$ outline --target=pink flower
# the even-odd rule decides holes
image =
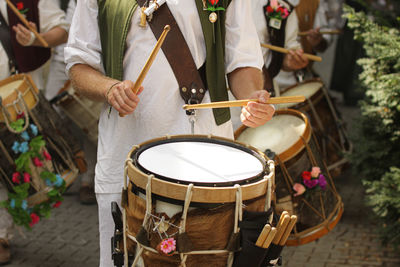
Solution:
[[[277,9],[279,5],[278,6],[278,1],[276,0],[270,0],[270,6],[275,9]]]
[[[15,172],[14,174],[13,172],[12,178],[12,182],[15,183],[19,184],[20,182],[20,174],[19,172]]]
[[[288,10],[285,8],[283,9],[283,13],[284,13],[282,17],[285,18],[287,18],[289,14]]]
[[[31,178],[30,174],[25,172],[24,175],[24,181],[25,183],[29,183],[30,182],[30,178]]]
[[[40,167],[44,166],[43,165],[43,163],[38,159],[40,158],[37,157],[33,158],[33,162],[35,166]]]
[[[31,213],[30,215],[31,219],[31,223],[30,221],[29,225],[31,227],[40,221],[40,217],[36,214],[35,213]]]
[[[43,150],[43,153],[42,153],[45,159],[47,160],[51,160],[52,159],[50,154],[45,150]]]
[[[62,202],[61,201],[57,201],[57,202],[53,204],[53,208],[58,208],[61,204]]]
[[[319,184],[322,190],[325,190],[327,185],[326,179],[325,179],[324,175],[320,174],[319,177],[318,182],[319,180]]]
[[[163,253],[168,254],[172,254],[176,249],[176,240],[173,238],[167,238],[169,239],[164,239],[161,243],[161,244],[160,248]]]
[[[303,180],[303,184],[307,187],[310,188],[316,187],[314,186],[318,185],[319,181],[318,179],[313,179],[309,180]]]
[[[311,173],[307,171],[303,171],[302,176],[303,179],[306,180],[310,180],[311,178]]]
[[[319,175],[321,171],[319,167],[312,167],[311,173],[311,177],[317,178]]]
[[[293,195],[295,196],[298,196],[303,194],[306,190],[306,189],[302,184],[296,183],[293,186],[293,190],[297,191],[295,192],[297,193]]]

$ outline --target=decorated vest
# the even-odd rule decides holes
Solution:
[[[123,80],[123,59],[126,46],[126,39],[129,29],[131,18],[138,5],[136,1],[130,0],[109,1],[105,0],[98,0],[98,16],[104,68],[107,76],[119,80]],[[225,50],[225,11],[217,11],[218,17],[216,23],[211,23],[209,19],[209,12],[203,10],[203,4],[202,0],[195,0],[199,15],[205,40],[206,52],[206,60],[205,64],[206,74],[206,83],[210,92],[211,101],[221,101],[228,100],[228,94],[226,85],[224,56]],[[218,125],[222,124],[230,119],[230,112],[228,107],[223,109],[213,109],[215,120]],[[218,5],[226,9],[232,0],[220,0]],[[158,15],[155,11],[154,16]]]
[[[273,10],[270,6],[270,0],[267,5],[263,7],[264,9],[264,14],[266,18],[267,22],[267,26],[270,42],[270,44],[281,47],[285,47],[285,34],[286,30],[287,18],[290,14],[292,10],[292,6],[285,2],[290,8],[290,10],[281,5],[281,10]],[[271,78],[272,79],[278,74],[282,67],[284,56],[284,54],[275,51],[271,51],[272,53],[272,58],[270,63],[268,67],[268,72]],[[280,16],[281,19],[277,23],[275,16]],[[283,12],[284,8],[285,8],[287,13],[277,14]]]
[[[16,35],[14,31],[10,30],[11,34],[11,41],[13,49],[19,72],[29,72],[34,70],[40,67],[50,59],[51,53],[50,48],[47,48],[32,46],[25,47],[19,44],[16,39]],[[39,0],[10,0],[25,16],[27,20],[35,23],[40,30],[39,15],[38,4]],[[11,30],[14,25],[20,24],[23,25],[19,18],[17,17],[9,7],[7,7],[8,17],[8,23]]]
[[[298,6],[295,8],[299,23],[299,30],[300,32],[307,31],[311,29],[313,29],[314,25],[315,16],[319,5],[320,0],[301,0]],[[314,53],[312,47],[307,40],[307,36],[301,36],[301,44],[303,49],[305,53]]]

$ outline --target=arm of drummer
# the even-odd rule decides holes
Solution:
[[[230,89],[234,96],[238,99],[258,99],[258,102],[249,102],[246,106],[242,108],[242,112],[240,117],[243,124],[249,127],[257,127],[263,125],[272,118],[275,111],[274,106],[265,103],[269,99],[270,95],[266,90],[263,90],[263,78],[261,70],[253,67],[243,67],[236,69],[227,75]]]
[[[137,94],[133,93],[134,82],[129,80],[119,81],[106,76],[97,70],[86,64],[75,64],[70,68],[69,75],[74,88],[83,95],[95,101],[106,101],[121,114],[129,114],[133,113],[139,103],[139,99],[138,95],[142,92],[143,88],[141,85]]]
[[[48,31],[40,34],[43,39],[48,43],[49,47],[53,47],[57,46],[66,42],[68,38],[68,34],[66,30],[62,27],[56,26]],[[31,31],[21,24],[16,24],[18,25],[13,26],[13,29],[16,33],[16,41],[23,46],[44,46],[35,36],[31,34]],[[36,23],[29,22],[30,26],[37,31]],[[33,42],[31,41],[34,37]]]

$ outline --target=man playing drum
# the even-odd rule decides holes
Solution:
[[[43,70],[42,66],[50,58],[50,48],[43,48],[33,34],[24,26],[19,21],[16,15],[8,8],[5,0],[0,0],[0,80],[5,79],[16,71],[29,73],[32,77],[35,83],[40,89],[44,89]],[[17,8],[26,10],[25,16],[35,28],[38,24],[42,37],[46,40],[50,47],[55,46],[66,41],[67,37],[67,26],[64,13],[53,0],[42,0],[38,1],[19,1]],[[2,208],[0,210],[0,265],[9,261],[11,257],[8,238],[10,238],[12,225],[12,219],[6,210]],[[7,199],[7,191],[0,182],[0,201]]]
[[[122,0],[118,1],[89,0],[79,2],[71,25],[69,41],[65,51],[65,56],[70,77],[78,91],[94,100],[106,102],[102,110],[99,123],[98,152],[95,181],[95,188],[99,209],[100,249],[100,266],[112,266],[110,251],[110,239],[113,234],[114,224],[111,215],[111,201],[121,201],[121,194],[124,160],[133,146],[147,140],[169,134],[188,134],[192,130],[189,116],[181,109],[185,101],[181,98],[179,90],[183,92],[188,89],[180,87],[165,54],[159,52],[138,93],[133,93],[132,89],[140,71],[156,42],[155,36],[148,22],[143,26],[140,7],[136,8],[135,1]],[[265,103],[270,95],[263,89],[262,69],[263,61],[256,30],[251,18],[250,0],[220,1],[197,1],[168,1],[151,15],[154,21],[163,8],[169,8],[181,31],[197,69],[206,64],[205,81],[208,85],[202,102],[227,100],[227,94],[225,78],[226,72],[231,90],[238,99],[257,98],[260,102],[250,102],[242,111],[241,118],[243,123],[251,127],[256,127],[270,120],[275,108]],[[228,109],[212,110],[196,110],[194,129],[194,134],[209,134],[233,138],[233,131]],[[212,12],[207,7],[221,7],[226,9],[214,12],[216,16],[209,17]],[[174,40],[175,36],[167,36],[165,41]],[[191,93],[196,92],[194,88],[189,88]],[[146,1],[136,1],[141,5]],[[175,49],[182,49],[180,44]],[[118,112],[126,116],[120,117]]]

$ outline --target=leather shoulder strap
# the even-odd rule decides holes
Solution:
[[[179,90],[182,97],[186,103],[191,102],[195,103],[196,102],[200,103],[205,95],[206,88],[197,69],[189,48],[179,27],[171,12],[166,4],[164,4],[155,11],[150,22],[148,22],[156,38],[159,38],[166,24],[170,25],[171,27],[170,31],[161,48],[163,51],[172,69],[179,86]],[[145,0],[136,0],[141,7],[145,4]]]

